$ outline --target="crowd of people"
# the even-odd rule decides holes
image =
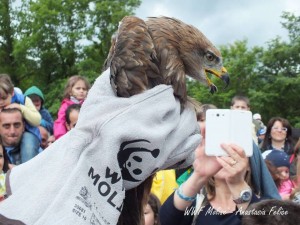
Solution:
[[[300,138],[296,144],[292,138],[292,127],[287,119],[279,117],[273,117],[264,125],[261,115],[257,113],[253,114],[253,153],[252,157],[246,157],[243,149],[233,143],[221,145],[229,156],[214,157],[205,155],[205,116],[206,110],[218,107],[210,104],[203,104],[196,112],[198,121],[202,136],[202,140],[195,152],[195,161],[191,167],[179,170],[164,170],[157,172],[154,178],[148,203],[144,206],[145,225],[192,224],[242,224],[244,211],[260,205],[263,199],[276,199],[284,205],[288,204],[287,201],[293,201],[292,208],[300,204]],[[32,86],[23,93],[14,87],[9,75],[0,74],[0,201],[5,200],[6,196],[5,183],[5,175],[8,170],[30,160],[43,151],[51,144],[76,126],[81,106],[85,99],[90,88],[90,84],[85,77],[77,75],[70,77],[66,84],[61,105],[58,111],[56,121],[45,107],[45,98],[43,92],[36,86]],[[251,110],[249,98],[243,96],[234,96],[230,108],[234,110]],[[243,224],[253,220],[247,218]]]
[[[272,220],[273,224],[298,224],[300,220],[295,213],[300,210],[300,181],[300,140],[296,145],[292,138],[292,127],[287,119],[279,117],[272,117],[265,126],[259,113],[254,113],[253,118],[253,156],[247,158],[239,147],[234,145],[226,145],[222,146],[229,156],[223,159],[212,159],[204,154],[204,140],[196,150],[196,158],[193,166],[176,175],[178,186],[166,200],[161,198],[160,223],[165,224],[195,225],[206,224],[254,224],[269,224],[267,220]],[[244,96],[234,96],[230,108],[234,110],[250,110],[250,100]],[[197,117],[202,133],[205,134],[205,113],[207,109],[217,107],[208,103],[200,107]],[[271,210],[280,209],[285,209],[289,218],[283,215],[275,217]],[[251,193],[246,200],[240,199],[239,193]],[[171,183],[162,182],[166,188]]]
[[[0,194],[2,201],[5,196],[5,174],[8,169],[28,161],[44,150],[52,143],[63,135],[68,131],[74,128],[76,124],[81,104],[82,104],[87,96],[90,85],[88,81],[85,77],[76,75],[69,78],[66,85],[64,93],[64,97],[59,110],[57,120],[54,121],[51,115],[44,105],[45,99],[43,92],[38,87],[34,86],[27,89],[24,93],[18,88],[14,87],[10,76],[6,74],[0,74],[0,143],[1,147],[0,158],[3,163],[0,163],[0,168],[2,171],[0,175]]]

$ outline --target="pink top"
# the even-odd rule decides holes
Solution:
[[[58,113],[58,117],[54,122],[54,129],[53,127],[54,132],[54,136],[56,140],[60,138],[62,136],[67,133],[67,129],[65,123],[66,123],[66,119],[65,114],[68,107],[73,104],[77,104],[75,102],[70,99],[63,99],[63,100],[59,109]],[[80,101],[79,104],[82,104],[83,102],[84,101]]]
[[[291,194],[292,190],[294,187],[294,186],[293,182],[289,179],[288,180],[281,182],[281,183],[278,189],[280,195],[283,199],[283,197]]]

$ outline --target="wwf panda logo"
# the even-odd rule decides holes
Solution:
[[[124,180],[136,182],[142,181],[145,177],[150,174],[143,174],[150,171],[146,169],[147,162],[154,159],[158,157],[160,150],[156,149],[150,150],[145,147],[150,144],[150,141],[143,139],[139,139],[130,141],[123,142],[120,146],[120,148],[117,156],[120,168],[122,173],[122,177]],[[143,169],[146,170],[147,171],[143,171]],[[154,171],[158,168],[155,169]]]

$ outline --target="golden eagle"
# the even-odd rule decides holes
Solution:
[[[104,65],[104,70],[110,68],[111,84],[117,95],[121,97],[128,97],[140,93],[157,85],[162,84],[172,85],[174,90],[174,94],[180,101],[182,110],[187,100],[186,75],[210,87],[211,93],[214,93],[217,89],[207,76],[207,72],[213,74],[222,79],[228,86],[229,82],[229,77],[226,70],[223,66],[220,52],[216,48],[199,30],[176,19],[165,17],[152,17],[145,21],[133,16],[126,16],[121,21],[117,32],[112,39],[112,44],[107,58]],[[143,206],[146,204],[147,196],[150,190],[152,179],[151,176],[134,189],[126,190],[123,209],[117,225],[139,225],[144,224],[143,213]]]
[[[207,72],[221,78],[228,86],[229,82],[229,77],[226,70],[223,66],[220,52],[197,28],[186,24],[177,19],[166,17],[152,17],[145,21],[133,16],[126,16],[121,21],[117,32],[112,39],[112,44],[108,56],[104,65],[104,69],[110,68],[111,78],[111,82],[118,96],[127,97],[140,93],[157,85],[162,84],[172,85],[174,90],[174,95],[179,98],[183,106],[187,99],[186,82],[186,75],[210,87],[210,92],[214,93],[217,89],[207,76]]]

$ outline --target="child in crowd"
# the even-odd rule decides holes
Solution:
[[[40,145],[41,149],[40,149],[41,151],[47,148],[48,146],[49,133],[47,129],[46,128],[42,126],[38,126],[39,130],[40,130],[41,138],[41,143]]]
[[[267,128],[265,127],[263,128],[262,128],[257,131],[257,135],[259,147],[261,147],[263,141],[265,137],[266,131]]]
[[[54,126],[54,135],[56,140],[62,136],[67,132],[66,123],[66,111],[68,107],[69,106],[73,104],[82,104],[86,98],[87,96],[88,91],[90,88],[90,84],[86,78],[78,75],[73,75],[75,76],[70,77],[65,87],[63,99],[60,108],[58,112],[58,117],[56,121],[55,119]]]
[[[1,142],[1,138],[0,141],[0,201],[4,200],[4,197],[6,193],[5,183],[6,173],[7,172],[9,168],[8,164],[8,160],[5,153],[4,148]]]
[[[289,199],[294,187],[295,187],[293,182],[291,181],[289,173],[290,166],[289,157],[284,151],[276,150],[272,150],[264,153],[263,156],[265,156],[265,161],[270,163],[277,168],[277,170],[275,176],[279,177],[280,183],[276,186],[278,187],[278,191],[280,195],[283,200],[287,200]],[[274,171],[273,173],[273,180],[274,178]]]
[[[66,127],[68,131],[69,131],[75,127],[77,122],[81,106],[80,104],[73,104],[69,106],[66,111]]]
[[[300,149],[299,144],[300,142],[298,141],[294,148],[294,153],[291,155],[290,160],[291,166],[291,170],[294,170],[295,172],[295,174],[292,174],[291,178],[295,183],[298,186],[296,187],[300,187]],[[300,138],[299,139],[300,141]]]
[[[47,146],[48,146],[54,143],[55,142],[55,138],[54,135],[53,135],[49,136],[49,137],[47,141]]]
[[[35,156],[39,153],[40,144],[41,140],[39,129],[37,127],[41,121],[41,115],[36,109],[31,100],[31,99],[21,94],[14,91],[14,86],[10,78],[7,74],[0,74],[0,111],[5,108],[16,108],[21,111],[25,121],[25,132],[23,133],[20,145],[21,163],[23,163],[29,160]],[[7,153],[9,157],[9,154],[10,149],[15,146],[4,146]],[[11,161],[12,164],[15,164],[15,162]]]
[[[47,109],[44,106],[45,99],[43,94],[41,90],[37,87],[35,86],[33,86],[31,87],[25,91],[24,95],[30,98],[38,111],[41,115],[42,119],[41,120],[40,125],[47,129],[47,130],[52,136],[53,132],[53,119],[51,115]]]
[[[159,216],[160,202],[159,200],[154,194],[150,193],[147,205],[144,207],[144,211],[145,225],[160,225]]]
[[[260,114],[259,113],[255,113],[254,115],[253,113],[253,123],[255,126],[255,130],[257,134],[258,132],[258,131],[264,128],[265,128],[265,126],[262,120],[262,118]]]
[[[244,96],[237,95],[233,97],[231,101],[231,105],[230,109],[235,110],[240,110],[251,111],[250,106],[250,101],[248,97]],[[253,120],[252,123],[252,135],[253,141],[254,141],[256,145],[258,145],[258,141],[256,129],[255,126],[256,128],[255,122],[256,124],[256,120]]]

